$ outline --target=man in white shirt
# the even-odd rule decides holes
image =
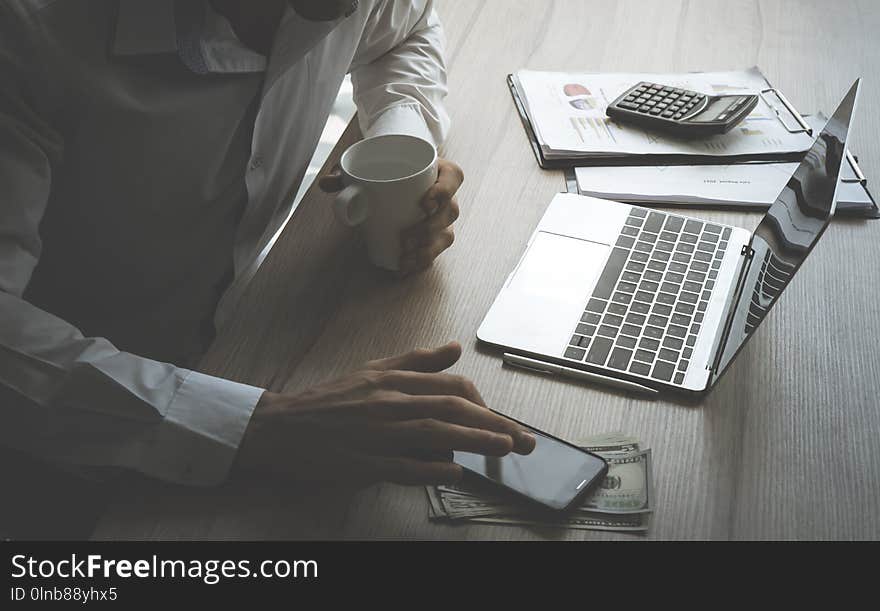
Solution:
[[[285,220],[344,75],[350,71],[363,134],[410,133],[441,144],[450,123],[441,103],[446,92],[442,29],[430,0],[64,0],[0,0],[0,443],[52,463],[79,470],[125,468],[168,481],[199,486],[221,483],[236,469],[279,474],[285,477],[426,483],[455,480],[462,472],[449,459],[454,448],[497,455],[530,451],[535,440],[512,422],[489,411],[469,380],[441,373],[457,360],[461,349],[455,344],[372,363],[348,377],[288,397],[190,370],[233,310],[263,248]],[[423,199],[428,218],[402,235],[404,274],[425,268],[452,242],[462,170],[444,159],[437,183]]]

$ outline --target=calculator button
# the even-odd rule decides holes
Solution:
[[[657,115],[661,113],[662,109],[658,107],[654,107],[649,111],[651,115]]]
[[[665,103],[661,102],[657,104],[657,107],[661,109],[666,109],[668,105]]]
[[[623,108],[634,110],[638,109],[639,105],[635,103],[629,102],[622,102],[617,105]]]
[[[650,106],[645,105],[638,107],[638,111],[643,112],[647,112],[650,110]]]
[[[665,110],[667,111],[663,111],[661,114],[662,117],[669,118],[673,117],[673,113],[671,111]]]
[[[690,96],[686,95],[682,95],[679,99],[683,102],[687,102],[691,101],[692,98]]]
[[[672,91],[676,94],[681,95],[684,93],[684,90],[676,88]]]
[[[656,101],[650,100],[646,102],[645,101],[645,105],[651,107],[655,105],[657,103],[655,102]]]
[[[662,101],[663,99],[661,96],[655,95],[652,98],[651,96],[651,100],[657,102]]]
[[[636,99],[636,96],[634,95],[630,95],[625,98],[625,101],[630,102]]]

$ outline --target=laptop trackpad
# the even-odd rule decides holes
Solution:
[[[606,262],[610,245],[603,244],[540,231],[535,238],[511,281],[510,288],[518,292],[542,298],[556,302],[585,304]]]

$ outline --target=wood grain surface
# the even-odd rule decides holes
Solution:
[[[279,391],[293,391],[353,369],[366,360],[458,339],[465,351],[454,371],[473,378],[490,406],[569,440],[614,429],[636,435],[653,448],[656,512],[649,538],[713,539],[880,538],[880,368],[880,306],[880,222],[835,221],[777,305],[717,387],[699,406],[643,399],[503,368],[497,354],[477,345],[475,331],[553,195],[564,188],[561,173],[538,169],[504,83],[506,74],[521,68],[582,71],[676,71],[741,69],[757,64],[800,110],[831,112],[856,77],[865,78],[851,148],[860,158],[869,180],[880,181],[880,72],[880,4],[872,1],[731,1],[441,0],[438,7],[447,30],[452,131],[442,153],[466,169],[455,245],[428,272],[401,282],[368,267],[357,239],[333,221],[329,198],[312,188],[251,285],[234,319],[205,358],[201,370]],[[442,525],[428,522],[424,489],[382,485],[355,492],[238,485],[209,490],[186,490],[133,478],[123,484],[95,533],[97,539],[296,539],[321,538],[498,539],[582,539],[638,537],[606,533],[478,525]],[[694,215],[752,229],[761,217],[755,213],[694,211]],[[327,163],[332,163],[359,132],[352,126]]]

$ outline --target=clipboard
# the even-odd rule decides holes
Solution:
[[[540,167],[544,169],[564,169],[576,166],[656,165],[724,165],[754,161],[773,161],[777,162],[800,161],[803,155],[801,152],[719,156],[709,155],[677,155],[673,154],[604,156],[593,158],[571,158],[547,159],[536,136],[536,133],[520,96],[513,74],[508,74],[506,79],[514,104],[535,157]],[[762,91],[762,95],[773,92],[782,102],[784,107],[792,116],[792,120],[799,125],[801,129],[792,129],[783,120],[778,108],[771,106],[776,112],[778,121],[791,133],[805,132],[811,135],[811,131],[800,113],[782,96],[771,87]]]

